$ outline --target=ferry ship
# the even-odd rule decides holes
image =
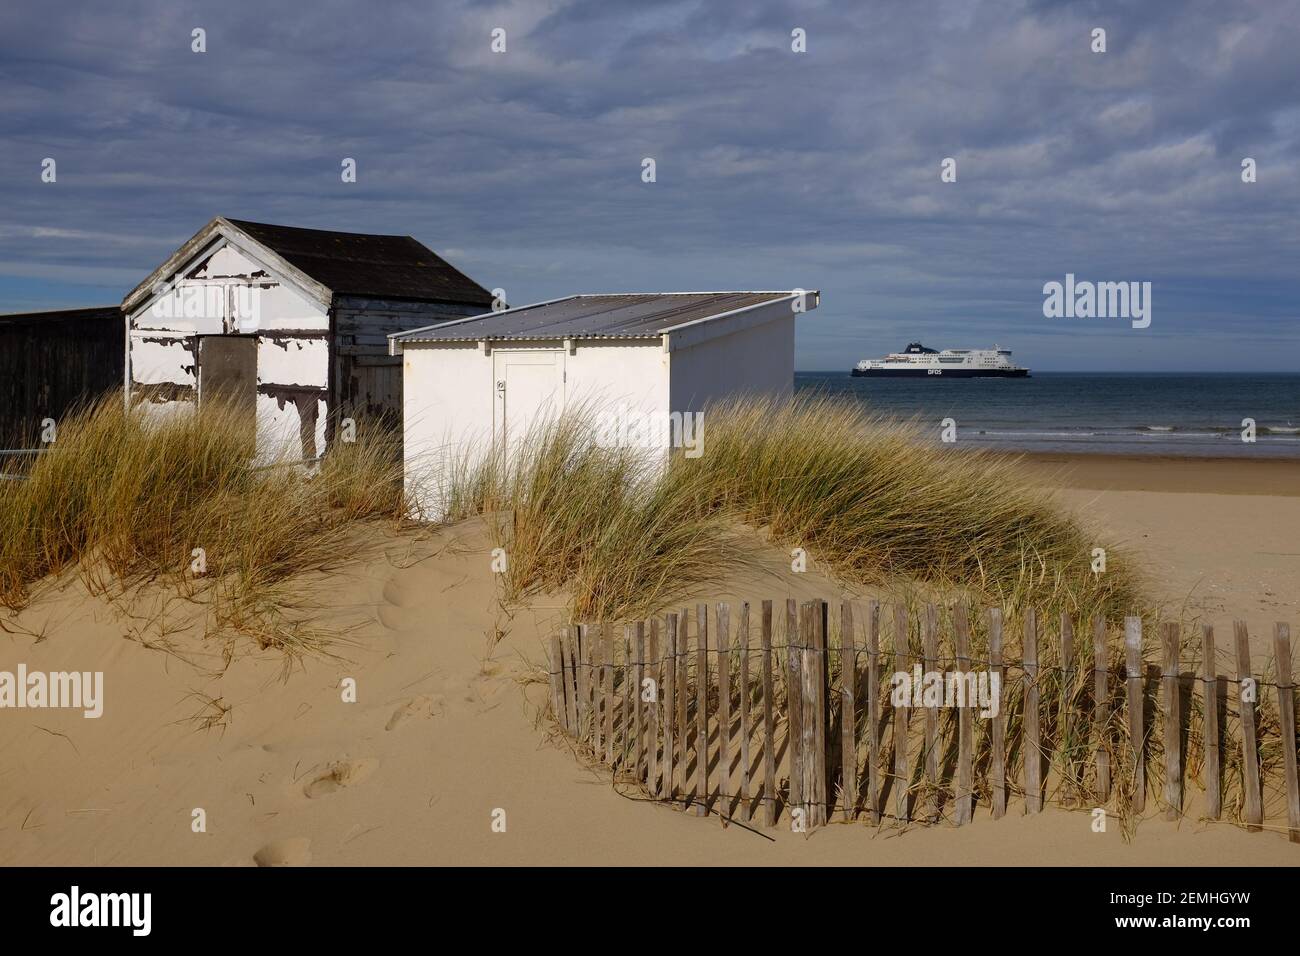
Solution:
[[[904,351],[890,354],[880,359],[863,359],[852,369],[851,376],[886,377],[920,377],[933,376],[966,378],[981,377],[1020,378],[1029,376],[1029,368],[1015,366],[1011,361],[1011,351],[1001,349],[996,346],[992,349],[956,349],[934,350],[914,341]]]

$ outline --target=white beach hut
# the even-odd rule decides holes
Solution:
[[[817,291],[782,291],[577,295],[389,335],[390,354],[402,356],[405,475],[407,488],[420,514],[440,518],[447,464],[483,449],[506,449],[540,418],[587,400],[617,429],[664,448],[674,438],[692,440],[689,423],[684,434],[660,425],[680,425],[684,416],[701,412],[710,401],[737,395],[790,395],[793,385],[795,317],[818,306]]]
[[[269,458],[283,453],[314,460],[332,444],[336,427],[345,418],[395,420],[401,405],[400,363],[387,350],[387,334],[477,314],[493,303],[492,294],[411,237],[348,233],[259,223],[215,217],[125,297],[125,392],[131,405],[162,416],[202,406],[208,396],[220,394],[244,408],[256,428],[258,453]]]

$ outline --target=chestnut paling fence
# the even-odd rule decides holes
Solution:
[[[1231,653],[1220,657],[1213,627],[1203,624],[1198,641],[1175,621],[1159,625],[1159,664],[1147,663],[1142,617],[1126,617],[1121,638],[1096,618],[1080,629],[1064,614],[1050,636],[1031,607],[1007,630],[1018,659],[1006,653],[1002,610],[988,608],[974,621],[968,607],[882,605],[876,601],[840,603],[837,628],[826,601],[788,602],[782,627],[774,626],[772,601],[762,601],[758,622],[750,622],[750,604],[740,604],[734,630],[729,604],[698,604],[694,610],[621,625],[579,623],[550,638],[551,705],[557,726],[589,756],[639,786],[650,798],[725,820],[776,826],[784,816],[797,831],[821,826],[836,818],[881,823],[970,823],[978,806],[1001,818],[1012,796],[1032,815],[1051,802],[1067,807],[1109,806],[1131,827],[1152,804],[1173,821],[1188,813],[1188,776],[1203,790],[1198,816],[1253,828],[1283,828],[1300,844],[1300,796],[1289,624],[1274,625],[1272,666],[1253,671],[1246,624],[1235,621]]]

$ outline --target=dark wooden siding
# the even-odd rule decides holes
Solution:
[[[31,447],[38,437],[42,418],[60,419],[73,405],[122,388],[124,369],[124,324],[119,308],[115,307],[0,316],[0,444],[4,447]]]
[[[481,304],[418,302],[357,296],[346,296],[338,298],[334,314],[334,361],[339,400],[337,418],[351,417],[357,420],[381,421],[400,430],[402,423],[402,359],[388,356],[388,334],[481,314],[487,310]]]

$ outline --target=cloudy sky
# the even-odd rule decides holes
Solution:
[[[127,0],[80,4],[9,0],[0,9],[0,312],[114,302],[214,215],[341,230],[412,234],[515,305],[576,292],[804,287],[821,289],[823,306],[800,322],[797,367],[836,370],[919,339],[935,347],[1005,346],[1034,369],[1300,370],[1300,3],[1287,0],[1080,2],[808,2],[596,0],[482,3]],[[1121,320],[1044,318],[1043,284],[1071,273],[1095,281],[1151,281],[1154,321],[1142,331]],[[341,182],[342,158],[356,158],[357,183]],[[1258,182],[1242,183],[1243,158],[1256,160]],[[44,158],[56,159],[57,182],[40,181]],[[193,29],[205,29],[207,53],[191,52]],[[956,159],[956,182],[941,182],[941,162]],[[642,182],[643,158],[655,159],[657,182]],[[505,29],[506,53],[491,51],[493,29]],[[791,50],[794,29],[806,31],[806,53]],[[1105,29],[1106,52],[1092,52],[1096,28]]]

